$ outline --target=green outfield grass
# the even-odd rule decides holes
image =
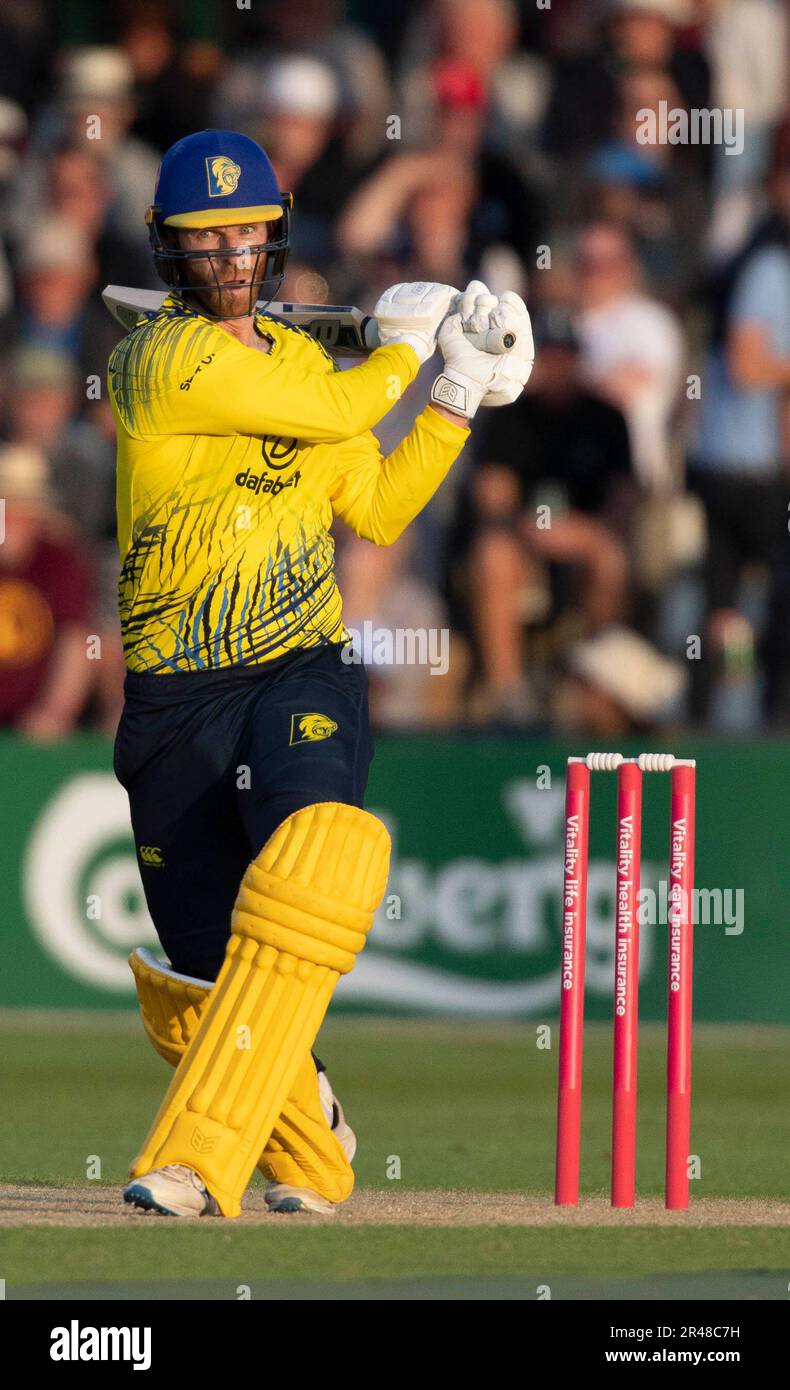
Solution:
[[[411,1229],[370,1226],[310,1229],[306,1224],[260,1228],[181,1227],[143,1218],[144,1229],[0,1231],[0,1252],[8,1299],[27,1296],[118,1297],[209,1297],[236,1299],[240,1285],[248,1285],[253,1298],[280,1296],[297,1296],[300,1283],[314,1296],[344,1297],[346,1287],[374,1297],[403,1290],[445,1289],[449,1281],[470,1281],[469,1297],[485,1296],[486,1289],[536,1301],[547,1283],[554,1297],[745,1297],[786,1301],[790,1274],[790,1231],[767,1228],[698,1229],[692,1232],[641,1227],[627,1230],[508,1228]]]
[[[769,1227],[663,1229],[639,1226],[636,1213],[632,1229],[310,1226],[305,1219],[240,1228],[227,1221],[187,1227],[151,1219],[136,1229],[10,1227],[0,1231],[0,1273],[9,1289],[84,1281],[89,1287],[141,1279],[207,1281],[217,1298],[236,1295],[211,1281],[309,1281],[348,1287],[387,1287],[387,1280],[520,1280],[520,1297],[529,1297],[533,1279],[670,1279],[684,1273],[727,1279],[737,1271],[763,1280],[763,1297],[786,1297],[790,1272],[790,1229]],[[551,1197],[557,1030],[552,1051],[537,1047],[537,1025],[432,1024],[359,1019],[329,1022],[318,1046],[361,1141],[356,1171],[360,1188],[520,1192]],[[7,1014],[0,1021],[5,1122],[0,1133],[0,1175],[3,1183],[61,1186],[86,1183],[87,1164],[99,1156],[102,1185],[121,1184],[170,1074],[151,1051],[135,1021],[122,1017],[81,1019]],[[788,1199],[790,1029],[700,1027],[695,1031],[693,1149],[701,1158],[701,1179],[692,1185],[693,1197]],[[588,1029],[585,1067],[584,1192],[603,1193],[608,1185],[611,1029],[602,1025]],[[649,1025],[641,1033],[638,1181],[640,1193],[658,1195],[663,1183],[664,1030]],[[388,1179],[395,1155],[400,1160],[400,1181]]]

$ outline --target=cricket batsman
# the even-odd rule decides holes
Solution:
[[[209,129],[180,140],[164,156],[148,221],[156,267],[171,291],[159,312],[142,320],[112,351],[108,379],[118,438],[119,603],[127,670],[124,708],[115,743],[115,772],[126,790],[146,901],[169,966],[142,948],[131,955],[146,1033],[176,1072],[130,1172],[125,1201],[165,1215],[235,1217],[256,1164],[268,1179],[266,1202],[273,1211],[332,1212],[352,1191],[355,1137],[312,1049],[337,981],[353,968],[385,890],[390,846],[385,826],[362,808],[372,750],[364,668],[349,658],[329,532],[335,515],[375,545],[392,544],[429,500],[460,453],[476,408],[515,401],[530,374],[533,352],[529,316],[518,295],[493,296],[477,281],[464,292],[436,283],[396,284],[374,308],[382,344],[363,364],[343,372],[311,337],[264,310],[280,291],[289,251],[290,195],[280,193],[271,163],[257,143],[237,133]],[[428,404],[395,452],[383,457],[371,431],[437,348],[445,359]],[[469,338],[492,328],[508,330],[516,345],[500,356],[481,351]]]

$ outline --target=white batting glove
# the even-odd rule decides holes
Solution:
[[[497,406],[512,403],[522,392],[534,365],[534,344],[528,310],[518,295],[508,291],[500,297],[492,296],[482,282],[472,281],[460,298],[455,311],[446,318],[439,332],[438,344],[444,356],[445,370],[432,385],[431,400],[458,414],[471,418],[480,405]],[[516,341],[509,350],[497,353],[485,352],[478,344],[491,335],[491,329],[512,335]]]
[[[417,353],[421,364],[429,359],[436,349],[437,333],[442,322],[459,297],[459,291],[451,286],[433,282],[398,283],[385,291],[379,299],[373,311],[378,327],[380,345],[385,346],[395,343],[408,343]]]
[[[501,380],[482,398],[481,407],[499,406],[513,403],[522,392],[531,374],[535,358],[535,349],[530,315],[522,298],[514,292],[506,291],[500,296],[497,307],[489,313],[490,326],[512,334],[516,340],[515,346],[505,355],[508,360],[503,363]]]

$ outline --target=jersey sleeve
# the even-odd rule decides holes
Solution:
[[[117,348],[110,362],[109,388],[120,417],[131,434],[144,438],[160,435],[274,435],[291,437],[309,443],[326,443],[355,437],[379,421],[417,374],[419,364],[416,352],[406,344],[376,349],[362,365],[343,372],[335,371],[332,364],[316,358],[315,344],[305,341],[299,354],[282,352],[276,343],[269,355],[230,340],[200,338],[201,330],[189,327],[170,343],[160,342],[157,351],[134,356],[134,344]]]
[[[463,447],[470,432],[467,428],[450,423],[428,405],[417,418],[411,431],[394,451],[384,458],[375,437],[370,430],[339,448],[336,482],[330,498],[334,512],[361,537],[380,545],[393,544],[434,494]]]

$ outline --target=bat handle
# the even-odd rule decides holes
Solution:
[[[483,333],[470,333],[466,335],[479,350],[496,355],[509,351],[515,346],[517,339],[515,333],[498,328],[492,328]],[[373,316],[366,316],[361,325],[361,332],[366,346],[372,350],[380,345],[377,322]]]
[[[511,350],[516,344],[517,336],[514,332],[498,328],[492,328],[482,333],[470,333],[466,335],[473,344],[480,350],[490,354],[499,355]]]
[[[377,321],[372,315],[368,315],[362,321],[360,328],[361,335],[365,345],[370,351],[380,346],[379,334]]]

